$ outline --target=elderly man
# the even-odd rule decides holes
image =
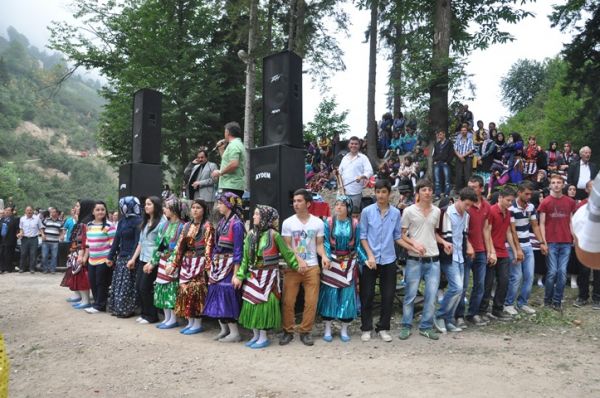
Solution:
[[[208,154],[206,149],[201,148],[197,151],[196,158],[190,162],[184,170],[184,174],[186,181],[187,194],[189,199],[200,199],[205,201],[208,205],[212,210],[215,199],[214,190],[214,186],[217,179],[212,177],[212,173],[218,169],[218,167],[215,163],[208,161]]]
[[[219,192],[232,192],[241,198],[244,193],[244,183],[245,149],[240,137],[242,133],[240,125],[236,122],[230,122],[225,125],[224,137],[224,141],[227,145],[221,155],[222,160],[219,170],[216,170],[211,173],[212,178],[219,178]],[[218,145],[220,152],[224,147],[221,140]]]
[[[31,273],[35,273],[35,267],[37,258],[38,238],[42,225],[38,216],[34,214],[33,208],[31,206],[27,206],[25,210],[25,215],[20,218],[19,227],[19,232],[17,236],[21,241],[21,254],[19,268],[19,272],[23,273],[26,267]]]
[[[580,160],[572,163],[569,166],[567,176],[567,181],[569,185],[575,185],[577,189],[576,198],[579,200],[587,198],[587,194],[585,190],[587,182],[594,179],[598,173],[598,166],[594,163],[590,162],[591,154],[591,149],[587,146],[583,146],[579,152]]]
[[[352,200],[354,213],[360,213],[361,208],[362,192],[365,184],[373,174],[373,170],[369,160],[365,155],[359,152],[360,146],[360,140],[354,136],[350,138],[348,146],[349,152],[343,157],[339,167],[339,171],[346,195]]]

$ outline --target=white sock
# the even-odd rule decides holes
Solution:
[[[255,343],[259,344],[263,343],[268,340],[267,335],[267,331],[265,330],[260,330],[259,333],[259,337],[257,342]]]
[[[327,320],[326,322],[325,320],[325,327],[324,336],[331,336],[332,330],[331,331],[332,326],[332,322],[331,320]]]
[[[251,340],[252,341],[257,341],[259,338],[259,329],[253,329],[253,336]]]
[[[77,299],[81,299],[81,295],[79,291],[73,291],[73,296],[72,296],[69,298],[73,300]]]
[[[194,321],[194,325],[193,323],[192,329],[200,329],[202,326],[202,320],[199,318],[192,318]]]
[[[88,290],[84,291],[79,291],[77,292],[78,294],[81,298],[81,304],[89,304],[90,302],[90,294]]]
[[[228,324],[223,322],[219,320],[219,323],[221,330],[217,337],[224,337],[228,335],[229,333],[229,329]]]
[[[341,335],[345,337],[348,337],[348,329],[349,323],[347,323],[343,322],[342,324],[341,331]]]
[[[188,323],[186,327],[186,328],[191,329],[189,328],[193,328],[195,321],[194,323],[194,318],[188,318]]]
[[[164,323],[166,325],[171,325],[175,323],[176,323],[177,319],[175,315],[174,314],[174,310],[170,309],[165,309],[165,317],[166,319]],[[168,318],[167,316],[168,313]]]
[[[227,325],[229,328],[229,336],[234,337],[239,337],[239,333],[238,324],[236,323],[228,323]]]

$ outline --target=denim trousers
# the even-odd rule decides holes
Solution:
[[[439,196],[441,192],[441,181],[442,175],[444,180],[444,193],[449,196],[450,192],[450,170],[449,165],[445,162],[436,162],[434,165],[434,173],[435,195]]]
[[[527,304],[532,290],[535,262],[533,250],[532,246],[526,246],[522,248],[524,256],[522,261],[518,263],[514,263],[515,256],[510,248],[509,251],[510,259],[511,261],[509,267],[509,284],[505,302],[505,306],[511,306],[515,304],[515,299],[517,300],[516,305],[520,307]]]
[[[571,244],[567,243],[548,243],[547,268],[547,272],[545,282],[545,290],[544,301],[545,305],[556,305],[560,306],[562,301],[566,279],[566,272],[569,261],[571,249]]]
[[[466,293],[469,283],[470,272],[472,271],[473,277],[473,281],[471,291],[469,298],[469,303],[468,310],[466,315],[470,317],[478,314],[485,288],[485,282],[487,263],[487,256],[486,252],[476,252],[474,259],[465,258],[464,271],[463,291],[456,310],[456,318],[465,316],[465,301]]]
[[[454,261],[446,263],[441,263],[441,269],[448,281],[448,286],[444,294],[440,307],[436,313],[436,317],[444,319],[447,322],[455,324],[455,313],[463,293],[464,273],[464,263],[452,260]]]
[[[403,306],[402,327],[411,328],[414,314],[414,301],[417,295],[419,284],[421,279],[425,280],[425,285],[423,313],[419,327],[422,330],[431,329],[433,325],[433,319],[435,308],[436,294],[439,286],[440,278],[440,265],[439,261],[420,261],[408,259],[404,270],[405,274],[404,276],[406,285]]]
[[[42,262],[42,267],[43,271],[49,271],[54,272],[56,271],[58,252],[58,242],[48,242],[44,241],[41,248]]]

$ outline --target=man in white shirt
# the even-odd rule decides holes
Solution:
[[[590,161],[591,155],[591,150],[589,146],[584,146],[579,150],[580,159],[579,161],[571,163],[568,168],[567,181],[569,185],[575,185],[577,189],[576,198],[578,200],[586,199],[587,195],[585,189],[587,182],[594,179],[598,173],[598,166]]]
[[[38,216],[34,214],[32,206],[27,206],[25,210],[25,215],[21,217],[19,225],[19,232],[17,236],[21,241],[21,255],[20,259],[19,272],[24,273],[26,266],[31,273],[35,273],[35,267],[37,258],[38,238],[42,224]]]
[[[283,297],[282,324],[283,332],[279,345],[289,344],[293,339],[295,327],[295,305],[300,286],[304,288],[304,310],[301,324],[298,327],[302,343],[310,347],[314,344],[311,335],[316,314],[320,280],[320,272],[317,254],[322,257],[322,264],[324,268],[329,268],[329,261],[324,248],[324,224],[322,220],[310,214],[308,210],[312,202],[312,194],[305,189],[298,189],[293,196],[293,206],[296,214],[288,218],[283,222],[281,235],[287,244],[295,253],[299,266],[297,271],[288,270],[284,273],[283,284]]]
[[[353,201],[353,212],[360,213],[361,207],[362,191],[366,183],[373,174],[373,169],[367,156],[359,152],[360,146],[360,140],[355,136],[350,138],[348,146],[350,152],[345,155],[342,160],[339,167],[339,172],[346,195]]]

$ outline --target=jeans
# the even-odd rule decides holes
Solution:
[[[414,301],[417,294],[420,281],[423,278],[425,282],[424,303],[423,312],[420,324],[419,329],[424,330],[431,329],[433,325],[433,319],[435,308],[436,294],[439,286],[440,278],[440,265],[439,261],[420,261],[408,259],[405,268],[405,276],[406,288],[403,306],[402,327],[411,329],[412,325],[414,308]]]
[[[566,279],[566,272],[570,256],[571,248],[571,244],[567,243],[548,243],[547,268],[547,273],[545,281],[545,292],[544,301],[545,305],[552,305],[560,306],[562,301]]]
[[[94,300],[93,308],[100,311],[106,311],[108,297],[108,293],[112,278],[112,267],[108,267],[106,263],[94,265],[88,264],[88,277]]]
[[[456,318],[465,316],[465,305],[464,303],[469,282],[469,276],[471,270],[473,274],[473,280],[471,292],[469,299],[469,304],[467,316],[471,317],[478,314],[485,289],[485,280],[487,264],[487,256],[486,252],[476,252],[473,261],[469,257],[465,257],[464,272],[463,291],[456,310]]]
[[[447,322],[454,324],[455,322],[455,313],[463,292],[464,274],[464,263],[460,263],[456,261],[452,261],[451,263],[441,263],[441,271],[445,274],[448,281],[448,286],[443,297],[440,307],[436,313],[436,317],[444,319]]]
[[[29,271],[34,272],[37,258],[38,238],[36,237],[24,237],[21,239],[20,258],[20,263],[19,267],[20,271],[26,271],[26,264],[27,264]],[[26,263],[26,259],[28,262]]]
[[[584,265],[580,264],[580,271],[577,277],[577,283],[579,288],[578,297],[582,300],[589,300],[589,289],[590,275],[593,271],[593,282],[592,301],[596,302],[600,302],[600,270],[592,270]]]
[[[535,262],[533,250],[532,246],[526,246],[522,248],[524,256],[523,261],[517,264],[513,263],[515,257],[510,248],[509,253],[511,262],[509,266],[509,284],[505,302],[506,306],[513,306],[517,298],[517,306],[520,307],[527,304],[532,290]],[[520,293],[516,296],[519,289],[519,285],[521,285]]]
[[[42,261],[42,270],[45,271],[55,272],[56,271],[58,252],[58,242],[48,242],[44,241],[41,248],[42,256],[41,263]]]
[[[496,287],[492,309],[492,314],[495,315],[502,313],[506,296],[508,284],[508,267],[511,259],[507,257],[505,258],[498,258],[496,263],[493,267],[488,267],[486,271],[484,295],[480,307],[480,313],[485,314],[488,310],[490,300],[494,284],[494,280],[496,280]]]
[[[381,298],[380,316],[378,324],[376,326],[376,332],[383,330],[390,330],[390,324],[394,297],[396,286],[397,268],[395,262],[387,264],[378,264],[374,270],[364,265],[360,278],[361,322],[361,331],[371,331],[373,328],[373,304],[375,293],[375,287],[377,278],[379,277],[379,282]]]
[[[434,163],[434,169],[435,191],[435,195],[439,196],[441,192],[441,182],[442,174],[443,172],[444,186],[445,186],[444,191],[445,194],[448,195],[450,194],[450,170],[449,165],[445,162],[437,161],[439,162]]]

